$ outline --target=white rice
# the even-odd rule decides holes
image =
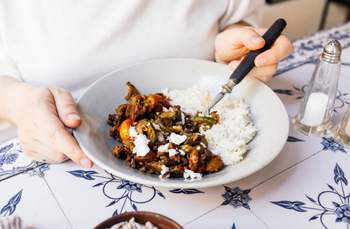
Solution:
[[[233,99],[229,96],[225,96],[221,102],[216,105],[214,109],[217,110],[221,121],[210,129],[202,132],[206,137],[208,141],[208,146],[211,151],[221,157],[225,165],[232,165],[237,163],[244,159],[244,157],[249,149],[248,143],[255,137],[257,130],[252,120],[249,106],[241,99]],[[216,93],[220,88],[217,81],[213,78],[204,78],[199,85],[182,90],[169,90],[167,93],[171,100],[172,104],[176,104],[180,105],[183,111],[189,113],[194,114],[198,111],[204,111]]]

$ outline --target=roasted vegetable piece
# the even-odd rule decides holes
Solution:
[[[161,93],[156,94],[159,95],[163,98],[160,100],[160,101],[162,105],[163,106],[167,108],[169,108],[171,105],[169,100],[168,97]]]
[[[190,135],[189,135],[184,143],[185,144],[192,146],[199,145],[202,139],[202,137],[199,133],[195,133]]]
[[[175,125],[173,126],[169,128],[168,127],[169,132],[174,132],[178,134],[183,132],[183,127],[180,125]]]
[[[169,171],[170,175],[170,177],[178,178],[183,177],[184,170],[184,166],[180,165],[176,165],[178,166],[174,166],[170,167]]]
[[[122,142],[125,147],[127,147],[132,153],[133,148],[135,147],[132,139],[130,138]]]
[[[119,127],[120,123],[126,118],[126,114],[125,116],[127,106],[126,104],[122,104],[118,106],[115,111],[115,114],[109,114],[108,118],[107,123],[112,126],[116,126]]]
[[[187,153],[190,153],[193,149],[193,147],[187,144],[184,144],[180,146],[181,149]]]
[[[192,149],[189,156],[189,162],[188,160],[189,165],[189,169],[195,172],[197,172],[198,169],[200,156],[198,151],[196,149]]]
[[[172,126],[172,122],[169,120],[163,120],[163,122],[164,123],[160,124],[161,130],[167,133],[171,133],[173,132],[178,134],[182,134],[184,130],[183,130],[182,126],[178,125],[176,125]]]
[[[166,112],[161,112],[156,118],[156,122],[159,123],[160,126],[164,128],[162,129],[167,132],[172,132],[170,131],[172,130],[167,128],[172,127],[174,122],[176,118],[176,112],[170,111],[164,111]]]
[[[181,159],[181,164],[185,166],[189,165],[188,164],[188,159],[187,158],[182,156]]]
[[[140,93],[136,88],[134,85],[129,82],[127,82],[128,89],[128,93],[125,97],[126,100],[129,101],[129,99],[136,95],[140,95]]]
[[[160,105],[165,107],[168,108],[171,106],[169,100],[166,96],[161,93],[156,93],[158,94],[153,94],[148,96],[150,100],[149,102],[154,106]]]
[[[220,122],[219,121],[219,114],[218,116],[217,111],[214,111],[210,113],[210,117],[215,120],[216,123]]]
[[[120,140],[121,138],[122,142],[124,142],[128,140],[129,140],[130,136],[129,135],[129,128],[131,127],[132,123],[131,119],[127,119],[125,120],[121,123],[121,124],[119,128],[119,132]]]
[[[127,104],[122,104],[118,106],[115,111],[116,115],[115,113],[115,125],[120,125],[120,124],[126,117],[125,118],[125,113],[127,108]]]
[[[160,173],[162,169],[161,170],[161,166],[164,165],[159,161],[152,161],[147,163],[146,162],[146,167],[151,171],[154,173]]]
[[[159,116],[160,119],[163,120],[165,119],[170,120],[175,120],[176,118],[176,114],[177,116],[176,112],[172,111],[164,111],[166,112],[162,112]]]
[[[116,157],[121,159],[125,159],[127,156],[127,155],[131,153],[129,149],[123,145],[119,145],[115,146],[112,150],[112,154]]]
[[[148,153],[144,156],[143,157],[141,156],[136,156],[135,159],[137,162],[150,162],[155,160],[157,156],[156,155],[154,152],[150,152]]]
[[[143,99],[143,97],[139,95],[135,95],[130,98],[126,111],[126,114],[133,122],[137,120],[136,119],[144,115],[145,114],[145,110],[143,108],[143,103],[142,105]]]
[[[153,95],[146,96],[145,103],[144,101],[145,108],[147,112],[151,112],[153,110],[158,107],[159,109],[157,110],[161,110],[163,102],[162,100],[164,100],[163,96],[156,94],[151,94]]]
[[[210,127],[211,127],[217,123],[217,120],[213,119],[215,118],[205,116],[201,116],[197,114],[197,115],[192,118],[192,120],[193,124],[197,127],[200,127],[202,125],[206,125]]]
[[[209,147],[208,146],[208,142],[206,138],[204,137],[202,137],[201,140],[200,145],[204,147],[205,148]]]
[[[222,160],[219,156],[215,155],[208,161],[206,168],[207,172],[211,173],[216,172],[220,170],[224,167],[224,164]]]
[[[162,98],[162,96],[155,94],[151,95],[150,95],[146,97],[145,105],[146,104],[150,106],[150,107],[154,107],[155,105],[159,103]]]
[[[189,114],[184,113],[185,115],[185,121],[184,126],[186,130],[188,133],[192,133],[194,130],[194,126],[192,120],[192,116]]]
[[[114,138],[116,139],[120,138],[119,133],[119,128],[118,126],[114,126],[110,128],[109,131],[109,135]]]
[[[213,155],[211,151],[206,148],[202,148],[200,152],[201,153],[200,156],[201,154],[200,160],[202,164],[204,164],[211,159]]]
[[[136,128],[137,132],[141,134],[145,134],[152,144],[156,142],[158,138],[157,139],[157,134],[151,122],[148,120],[142,119],[144,120],[141,120],[137,123]]]
[[[116,125],[115,124],[115,115],[113,114],[109,114],[107,119],[107,123],[112,126]]]

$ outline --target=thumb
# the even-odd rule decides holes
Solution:
[[[54,97],[58,114],[58,115],[61,120],[67,127],[74,128],[78,127],[81,123],[81,119],[77,110],[76,104],[72,96],[69,92],[64,89],[60,88],[50,88],[50,90]]]
[[[235,27],[225,31],[221,33],[216,37],[215,44],[215,54],[217,62],[225,62],[227,63],[233,60],[237,60],[246,55],[249,50],[255,50],[259,49],[263,47],[265,43],[264,39],[261,37],[257,31],[250,27]]]

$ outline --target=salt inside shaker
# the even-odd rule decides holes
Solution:
[[[333,125],[331,119],[338,86],[338,78],[339,80],[341,62],[340,58],[342,49],[340,44],[337,40],[333,40],[328,42],[323,51],[316,66],[315,70],[309,83],[298,113],[292,120],[293,123],[296,129],[307,135],[314,134],[324,135]]]
[[[336,136],[337,140],[338,140],[348,147],[350,147],[350,105],[348,105],[345,115],[339,125],[337,129]]]

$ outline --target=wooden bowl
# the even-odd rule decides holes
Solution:
[[[159,229],[183,229],[183,227],[181,226],[173,220],[165,216],[161,215],[157,213],[144,211],[136,211],[134,212],[128,212],[118,215],[112,217],[106,220],[94,227],[94,229],[104,229],[109,228],[116,224],[121,222],[128,221],[132,218],[134,217],[136,222],[140,223],[141,224],[145,224],[147,221],[151,223]]]

